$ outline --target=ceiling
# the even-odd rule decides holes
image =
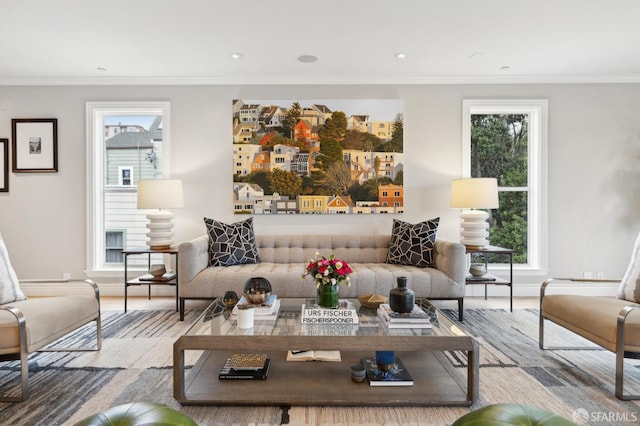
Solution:
[[[640,0],[325,0],[321,1],[267,0],[221,1],[212,0],[0,0],[0,85],[73,84],[402,84],[582,82],[640,82]],[[317,55],[318,61],[306,64],[296,59],[302,55]],[[243,53],[243,59],[231,59],[234,52]],[[408,57],[398,60],[393,54],[404,52]]]

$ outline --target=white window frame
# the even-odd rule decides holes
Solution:
[[[118,169],[118,182],[119,186],[134,186],[134,170],[132,166],[119,166]],[[126,171],[124,170],[129,170],[130,178],[129,176],[130,183],[128,184],[124,184],[123,171]]]
[[[87,268],[86,273],[89,278],[112,277],[120,276],[124,265],[111,265],[106,263],[104,259],[105,247],[104,199],[103,194],[105,183],[105,151],[104,118],[110,116],[120,116],[161,115],[163,119],[162,123],[163,137],[163,173],[164,177],[170,177],[170,103],[163,101],[154,102],[86,102],[86,134],[87,148],[86,153],[87,209],[87,256],[86,260]]]
[[[528,189],[528,225],[527,264],[514,265],[514,269],[524,269],[546,273],[548,269],[547,204],[548,173],[547,168],[548,114],[548,101],[541,99],[471,99],[463,101],[462,129],[463,133],[462,154],[462,177],[470,177],[471,145],[471,115],[480,114],[528,114],[529,118],[528,153]],[[502,187],[498,190],[510,190]]]

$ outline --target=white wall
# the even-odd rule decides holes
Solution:
[[[63,272],[71,272],[73,277],[83,277],[86,265],[85,101],[167,100],[171,102],[171,139],[172,177],[184,179],[185,209],[175,211],[176,240],[183,241],[205,233],[202,218],[206,216],[229,222],[244,218],[232,214],[231,181],[232,171],[231,100],[239,98],[312,99],[404,98],[405,142],[405,213],[399,216],[255,216],[256,233],[335,233],[388,233],[394,217],[411,222],[441,216],[440,237],[458,241],[458,212],[449,208],[449,183],[461,174],[461,103],[465,98],[536,98],[549,100],[549,136],[548,159],[549,180],[548,215],[549,276],[576,276],[585,271],[601,271],[608,277],[619,278],[624,271],[635,235],[640,229],[640,167],[640,85],[576,85],[429,85],[407,86],[122,86],[0,87],[0,137],[11,138],[11,118],[58,118],[59,172],[43,174],[10,174],[10,193],[0,193],[0,230],[10,251],[12,262],[20,278],[61,278]],[[520,278],[516,285],[530,284],[531,278]]]

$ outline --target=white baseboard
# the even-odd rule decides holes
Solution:
[[[560,282],[552,285],[553,293],[580,294],[598,296],[615,296],[618,288],[618,283],[593,283],[585,284],[565,282]],[[58,280],[45,281],[21,283],[21,288],[27,297],[31,296],[39,297],[76,294],[72,283],[65,282]],[[513,297],[539,297],[541,283],[516,283],[513,287]],[[111,282],[109,283],[98,283],[101,296],[124,297],[124,284],[120,282]],[[165,286],[151,285],[151,296],[175,296],[176,288],[172,286]],[[509,296],[509,287],[502,285],[487,285],[487,296]],[[474,297],[484,296],[484,285],[466,285],[465,296]],[[148,295],[148,286],[129,286],[127,295],[136,297]]]
[[[582,295],[601,296],[611,296],[615,297],[618,287],[618,283],[597,283],[581,284],[577,282],[560,282],[553,285],[546,292]],[[540,297],[540,291],[541,283],[516,283],[513,287],[513,297]],[[502,285],[487,285],[487,293],[488,297],[495,296],[509,296],[509,287]],[[485,289],[483,285],[474,284],[466,286],[465,296],[475,297],[484,296]]]
[[[41,297],[77,294],[72,283],[52,280],[53,281],[28,282],[19,284],[26,297]],[[97,283],[100,291],[100,296],[111,297],[124,297],[124,284],[121,282],[114,282],[110,283]],[[176,296],[176,287],[163,285],[151,285],[151,296]],[[128,291],[128,296],[138,297],[148,295],[148,286],[129,286]]]

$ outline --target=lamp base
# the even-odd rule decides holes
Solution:
[[[489,235],[488,229],[489,225],[488,221],[489,215],[486,211],[480,210],[472,210],[461,213],[461,243],[470,248],[483,248],[489,245],[488,237]]]
[[[167,245],[155,246],[149,245],[149,242],[147,242],[147,244],[151,250],[167,250],[171,248],[171,244]]]
[[[149,231],[148,231],[146,235],[148,239],[146,245],[155,250],[161,250],[168,249],[174,242],[173,238],[174,234],[172,230],[173,228],[173,215],[171,212],[164,210],[156,210],[146,215],[149,222],[146,226]]]

